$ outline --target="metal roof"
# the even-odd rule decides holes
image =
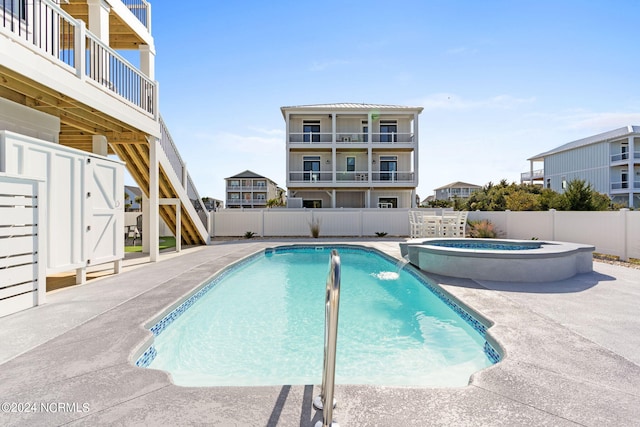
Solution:
[[[640,134],[640,126],[627,126],[585,138],[570,142],[548,151],[539,154],[528,159],[530,161],[541,161],[546,157],[550,155],[597,143],[620,138],[626,136],[633,134]]]
[[[281,107],[281,111],[284,117],[286,110],[315,110],[324,111],[347,110],[363,111],[378,110],[387,110],[391,111],[396,110],[413,111],[422,112],[423,108],[424,107],[414,106],[390,105],[359,103],[334,103],[330,104],[316,104],[310,105],[288,106]]]

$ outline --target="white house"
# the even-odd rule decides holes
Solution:
[[[545,187],[561,193],[569,181],[577,179],[585,180],[598,192],[609,195],[613,202],[635,208],[640,207],[640,126],[627,126],[571,142],[529,158],[530,164],[530,171],[521,174],[521,182],[540,183]],[[535,163],[543,162],[543,168],[536,167]]]
[[[404,106],[343,103],[281,107],[286,126],[286,158],[288,201],[301,200],[304,207],[315,208],[408,208],[416,207],[416,189],[418,185],[419,164],[418,159],[419,137],[418,117],[424,108]]]
[[[452,200],[455,198],[465,199],[470,197],[473,192],[479,191],[482,187],[478,185],[463,182],[454,182],[438,188],[434,189],[435,196],[435,200]]]
[[[5,190],[13,187],[9,180],[42,183],[42,191],[32,197],[34,206],[47,212],[46,221],[37,224],[38,230],[28,231],[41,239],[47,235],[46,253],[38,252],[47,274],[60,271],[77,270],[79,283],[84,280],[87,265],[114,261],[118,270],[123,253],[124,167],[143,191],[144,245],[154,262],[158,259],[159,221],[161,217],[181,237],[177,243],[200,244],[209,242],[207,213],[164,123],[159,115],[158,84],[154,79],[155,55],[154,39],[151,34],[151,9],[147,0],[7,0],[0,3],[0,184]],[[122,51],[137,52],[139,66],[133,65],[122,56]],[[16,217],[7,211],[1,219],[7,222]],[[12,254],[1,253],[0,257],[13,258]],[[12,224],[0,224],[0,228],[12,227]],[[12,202],[25,204],[16,198]]]
[[[231,177],[225,178],[226,188],[226,208],[267,208],[267,200],[281,198],[282,191],[273,180],[258,174],[249,170],[244,171]]]

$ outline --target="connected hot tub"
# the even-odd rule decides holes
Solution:
[[[589,245],[564,242],[502,239],[475,239],[459,238],[453,239],[432,238],[428,239],[414,239],[400,244],[402,256],[415,266],[426,272],[455,277],[482,280],[518,282],[545,282],[563,280],[580,273],[591,272],[593,267],[592,254],[596,247]]]

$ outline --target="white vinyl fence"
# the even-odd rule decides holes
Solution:
[[[390,236],[409,237],[409,209],[274,209],[254,210],[226,209],[212,213],[209,229],[212,237],[240,237],[250,231],[261,237],[311,237],[310,227],[315,221],[319,223],[320,237],[374,237],[376,232],[385,232]],[[624,260],[631,258],[640,259],[640,211],[631,211],[624,209],[619,211],[586,212],[564,211],[524,212],[491,212],[481,211],[469,212],[468,220],[487,219],[492,222],[500,233],[500,237],[514,239],[531,239],[563,241],[595,245],[597,252],[618,256]],[[442,209],[429,209],[438,215]]]
[[[46,293],[45,252],[46,244],[45,227],[41,226],[45,223],[46,199],[44,181],[0,174],[0,317],[44,303]]]
[[[469,213],[468,221],[487,219],[496,227],[500,237],[512,239],[532,239],[573,242],[594,245],[597,252],[617,256],[624,260],[631,258],[640,259],[640,211],[631,211],[627,209],[622,209],[618,211],[591,211],[587,212],[551,210],[547,211],[517,212],[508,211],[498,212],[475,211]]]

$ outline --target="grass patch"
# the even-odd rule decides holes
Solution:
[[[159,249],[161,250],[177,246],[176,245],[174,236],[162,236],[159,240]],[[142,245],[126,246],[125,244],[124,253],[138,252],[142,252]]]

